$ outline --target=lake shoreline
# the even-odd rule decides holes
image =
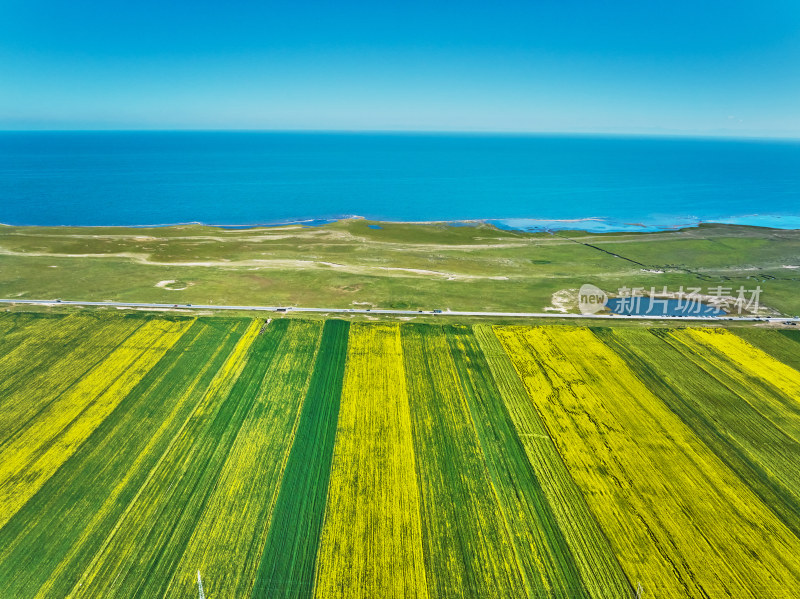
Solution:
[[[195,221],[148,224],[114,224],[92,225],[70,224],[52,225],[0,223],[0,227],[75,228],[97,229],[108,228],[124,228],[139,229],[199,226],[233,230],[240,230],[302,226],[307,227],[316,227],[343,221],[360,220],[377,224],[410,225],[439,225],[456,227],[490,225],[502,230],[538,233],[556,231],[577,231],[589,233],[653,233],[683,230],[708,225],[728,225],[783,230],[800,230],[800,216],[782,215],[754,215],[715,219],[688,219],[671,224],[665,223],[629,223],[598,217],[591,217],[567,219],[502,218],[439,220],[399,220],[372,218],[356,215],[350,215],[332,218],[299,219],[243,224],[223,224]]]

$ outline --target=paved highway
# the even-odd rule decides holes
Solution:
[[[463,311],[366,309],[294,307],[286,306],[242,306],[201,304],[175,304],[103,301],[80,301],[45,299],[0,299],[0,303],[11,304],[58,306],[93,306],[130,308],[216,310],[255,311],[284,313],[289,312],[300,312],[344,314],[427,315],[514,318],[594,319],[615,320],[703,321],[708,322],[734,321],[741,322],[767,321],[771,322],[800,323],[800,318],[731,316],[720,317],[708,316],[665,316],[598,314],[579,314],[516,312],[497,312]]]

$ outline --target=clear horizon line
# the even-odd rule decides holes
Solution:
[[[0,129],[0,133],[182,133],[259,133],[338,134],[381,134],[386,135],[479,136],[538,137],[625,137],[648,138],[675,138],[729,140],[741,140],[800,141],[800,134],[779,135],[759,134],[693,132],[653,132],[547,131],[525,130],[521,131],[495,130],[380,129],[318,128],[191,128],[187,127],[167,128],[134,128],[97,127],[93,128],[58,128]]]

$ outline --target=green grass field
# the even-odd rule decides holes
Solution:
[[[611,293],[623,286],[676,290],[681,287],[763,288],[761,303],[785,315],[800,315],[800,232],[740,226],[712,225],[662,233],[617,233],[595,234],[568,230],[554,234],[502,231],[488,225],[460,226],[429,224],[380,223],[378,230],[364,220],[345,220],[317,227],[290,226],[231,230],[198,225],[151,228],[53,228],[0,226],[0,297],[9,298],[140,301],[160,303],[250,305],[291,305],[345,308],[357,307],[541,312],[547,308],[575,310],[575,293],[583,283],[593,283]]]
[[[475,597],[632,598],[640,583],[646,597],[792,598],[800,586],[800,340],[794,332],[749,329],[470,325],[315,320],[135,315],[86,312],[72,314],[0,313],[0,586],[7,597],[198,597],[197,572],[201,573],[206,597]]]

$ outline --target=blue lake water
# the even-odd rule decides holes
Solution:
[[[61,225],[138,225],[195,222],[230,225],[267,224],[290,221],[322,222],[355,214],[377,220],[414,221],[483,219],[512,228],[572,228],[596,230],[647,230],[712,221],[800,228],[800,143],[666,138],[214,132],[0,132],[0,222],[10,224]]]

